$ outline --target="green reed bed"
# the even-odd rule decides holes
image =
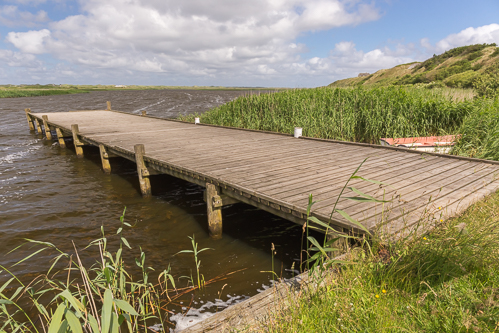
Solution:
[[[293,133],[294,127],[302,127],[304,136],[371,143],[378,143],[381,137],[401,137],[439,135],[455,133],[465,117],[474,112],[475,106],[474,102],[469,100],[458,102],[451,97],[435,90],[417,89],[394,87],[367,89],[362,88],[352,89],[320,87],[322,88],[292,90],[268,94],[258,94],[245,96],[209,111],[200,116],[203,123],[288,133]],[[191,121],[194,116],[181,117],[182,120]]]
[[[411,237],[391,245],[374,240],[371,248],[353,250],[350,262],[338,268],[335,273],[329,273],[323,285],[317,288],[312,286],[285,300],[290,307],[273,313],[263,327],[252,328],[248,331],[285,332],[499,332],[499,192],[470,207],[465,214],[426,234]]]
[[[86,91],[71,89],[42,89],[36,90],[12,89],[0,90],[0,98],[6,98],[29,97],[45,96],[56,95],[72,94],[79,93],[85,93],[89,91]]]
[[[463,125],[458,129],[458,133],[462,135],[457,142],[455,147],[453,153],[459,155],[478,158],[494,160],[499,160],[499,99],[488,99],[482,98],[475,101],[477,111],[469,115],[463,120]]]

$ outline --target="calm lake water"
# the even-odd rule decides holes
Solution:
[[[29,131],[24,109],[31,108],[33,112],[55,112],[84,109],[104,109],[107,100],[112,101],[113,109],[138,114],[145,109],[149,115],[168,118],[182,114],[201,113],[246,93],[242,91],[151,90],[147,91],[118,91],[28,98],[0,99],[0,215],[0,264],[10,266],[33,251],[26,246],[8,255],[10,250],[23,243],[25,238],[51,242],[64,251],[73,252],[72,241],[76,244],[87,268],[97,260],[96,252],[83,249],[90,241],[99,238],[102,225],[108,235],[114,235],[120,223],[118,219],[126,206],[126,221],[135,226],[125,230],[124,235],[132,246],[127,258],[131,270],[137,269],[132,259],[139,256],[139,246],[146,254],[146,264],[159,272],[171,265],[173,273],[177,278],[195,271],[194,260],[188,255],[173,256],[179,251],[192,248],[188,236],[194,235],[200,247],[214,249],[201,253],[201,272],[207,281],[221,274],[246,269],[225,280],[211,284],[198,294],[186,296],[170,308],[178,314],[172,318],[180,329],[201,319],[231,304],[246,299],[271,285],[272,275],[261,271],[270,271],[272,266],[270,244],[275,243],[277,253],[274,259],[276,270],[285,278],[297,273],[290,270],[294,261],[298,267],[302,227],[244,204],[233,205],[223,209],[224,234],[223,239],[215,241],[208,237],[206,210],[201,187],[166,175],[151,176],[153,197],[145,200],[140,194],[135,164],[121,158],[111,159],[112,175],[105,175],[101,170],[98,149],[85,149],[85,159],[77,159],[72,146],[63,150],[57,144]],[[30,278],[47,271],[54,253],[42,252],[36,258],[13,268],[14,273]],[[183,287],[187,280],[179,279],[176,284]],[[0,285],[8,276],[0,273]],[[192,301],[192,308],[188,312],[186,308]]]

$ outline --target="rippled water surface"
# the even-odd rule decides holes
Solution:
[[[126,207],[126,221],[135,224],[133,228],[125,230],[124,234],[133,248],[129,255],[130,269],[134,269],[133,258],[138,256],[140,246],[146,254],[147,265],[161,271],[171,264],[175,277],[190,275],[195,268],[193,259],[187,255],[174,256],[178,251],[192,247],[188,238],[194,234],[201,248],[214,248],[201,254],[201,271],[207,280],[224,273],[245,269],[226,280],[211,284],[192,299],[190,294],[171,308],[174,312],[186,314],[175,316],[181,328],[229,304],[245,299],[270,285],[272,277],[263,271],[270,271],[272,266],[270,251],[273,242],[278,250],[273,262],[277,270],[284,278],[293,275],[290,269],[293,262],[299,259],[301,227],[242,203],[223,208],[224,235],[222,240],[214,241],[208,237],[206,210],[201,187],[165,175],[151,176],[153,198],[145,199],[140,195],[135,164],[121,158],[111,159],[113,173],[109,176],[101,171],[98,149],[85,149],[85,159],[77,159],[73,148],[61,149],[57,144],[29,131],[23,109],[31,108],[33,112],[55,112],[84,109],[104,109],[106,100],[112,101],[113,109],[137,114],[144,110],[150,115],[167,118],[181,114],[200,113],[231,100],[246,92],[240,91],[151,90],[147,91],[118,91],[28,98],[0,99],[0,225],[0,263],[8,267],[31,252],[27,247],[10,254],[6,253],[21,244],[25,238],[51,242],[66,251],[72,251],[72,241],[80,248],[86,266],[90,266],[97,258],[93,252],[83,249],[90,241],[99,237],[101,225],[109,235],[116,233],[122,211]],[[43,252],[35,259],[15,267],[14,271],[27,277],[36,275],[48,269],[53,253]],[[7,277],[0,274],[0,286]],[[187,314],[187,307],[191,302],[193,308]],[[186,284],[186,280],[179,280],[178,285]]]

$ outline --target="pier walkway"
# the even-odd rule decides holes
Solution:
[[[386,203],[359,202],[340,198],[337,208],[343,210],[369,230],[381,230],[396,237],[403,231],[411,230],[420,220],[438,222],[459,213],[475,201],[499,189],[499,162],[473,159],[432,153],[423,153],[407,149],[300,137],[296,138],[290,135],[189,123],[106,110],[40,113],[32,113],[27,108],[26,113],[30,127],[65,146],[65,138],[73,138],[77,155],[83,156],[85,145],[99,146],[104,172],[111,172],[109,158],[119,156],[136,162],[142,195],[150,195],[150,176],[157,174],[168,174],[205,187],[209,227],[212,238],[222,237],[221,206],[244,202],[299,224],[305,223],[309,193],[318,201],[313,207],[312,214],[324,222],[329,220],[333,205],[342,188],[356,168],[367,158],[357,175],[379,181],[387,185],[376,184],[359,179],[352,180],[349,185],[367,194],[390,201]],[[354,223],[337,213],[332,216],[331,224],[340,232],[362,232]],[[344,196],[356,196],[353,192],[347,189]]]

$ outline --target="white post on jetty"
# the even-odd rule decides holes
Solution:
[[[195,124],[199,124],[200,123],[200,119],[201,118],[197,117],[195,119]]]
[[[295,127],[294,130],[294,137],[297,138],[301,137],[302,135],[302,128],[300,127]]]

